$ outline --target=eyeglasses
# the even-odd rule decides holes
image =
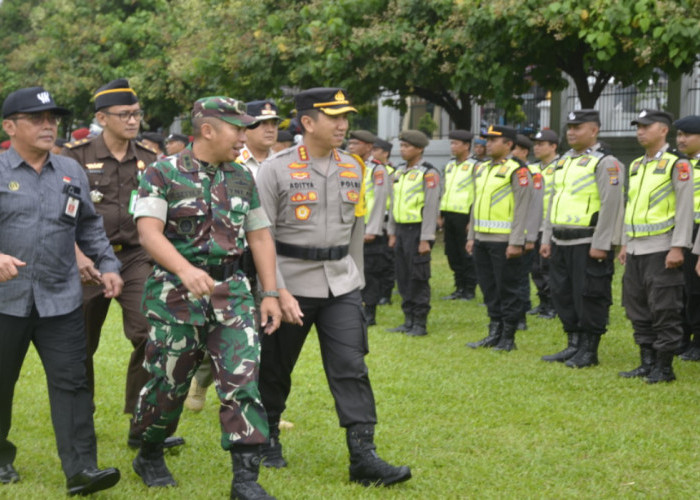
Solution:
[[[46,120],[51,125],[56,125],[60,124],[61,120],[61,116],[48,112],[44,112],[40,113],[18,114],[11,118],[14,121],[21,119],[28,120],[32,125],[37,126],[41,126]]]
[[[138,121],[140,121],[143,117],[145,113],[143,110],[138,110],[130,112],[126,111],[116,113],[105,111],[101,111],[105,114],[118,117],[122,122],[127,122],[132,118]]]

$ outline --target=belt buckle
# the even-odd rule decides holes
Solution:
[[[114,244],[116,245],[112,245],[112,248],[115,253],[119,252],[123,249],[123,245],[119,244]]]

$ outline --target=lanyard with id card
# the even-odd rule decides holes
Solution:
[[[63,192],[66,196],[65,203],[62,212],[60,216],[61,220],[74,224],[76,223],[79,212],[81,200],[79,196],[81,191],[80,187],[68,184],[63,186]]]

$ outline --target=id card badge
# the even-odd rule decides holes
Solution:
[[[72,220],[76,219],[78,212],[80,203],[80,199],[72,196],[68,196],[66,202],[64,209],[64,215]]]
[[[132,190],[131,193],[128,209],[128,213],[132,215],[134,214],[136,200],[138,199],[138,191],[136,190]]]

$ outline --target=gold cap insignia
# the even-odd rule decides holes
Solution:
[[[341,89],[335,95],[335,100],[338,101],[344,101],[347,99]]]

